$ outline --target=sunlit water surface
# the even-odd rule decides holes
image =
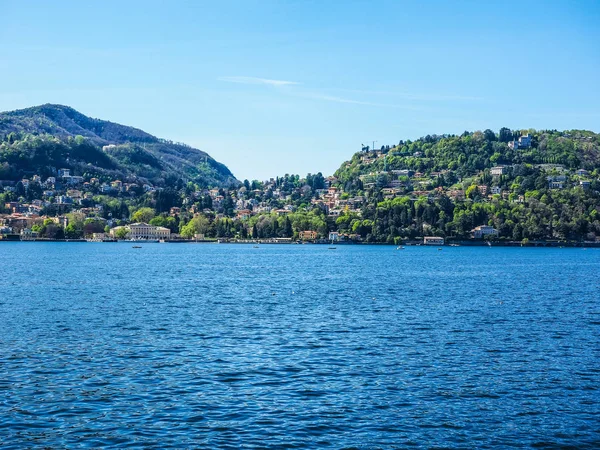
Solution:
[[[442,447],[451,448],[532,447],[600,448],[600,249],[449,248],[365,246],[269,245],[147,244],[136,250],[129,244],[1,243],[0,258],[0,448],[41,447],[200,447],[343,448]]]

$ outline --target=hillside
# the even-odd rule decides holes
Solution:
[[[263,182],[256,180],[210,189],[201,174],[193,178],[204,182],[185,183],[175,168],[165,172],[167,150],[180,149],[205,155],[199,151],[163,142],[140,131],[112,124],[103,127],[75,116],[50,134],[24,134],[23,127],[6,135],[0,145],[3,162],[0,168],[0,213],[5,213],[4,224],[7,230],[20,232],[27,225],[41,238],[80,238],[116,225],[123,226],[131,222],[145,222],[166,227],[188,239],[200,234],[212,238],[239,239],[287,239],[393,243],[421,240],[426,236],[444,237],[448,242],[485,240],[512,245],[543,241],[556,245],[589,243],[600,246],[600,134],[580,130],[562,131],[511,130],[466,132],[461,135],[427,136],[374,150],[365,147],[341,166],[334,176],[325,177],[321,174],[287,175]],[[164,186],[143,184],[140,177],[155,175]],[[17,182],[4,183],[7,174],[15,176],[19,170],[24,176]],[[74,168],[70,173],[50,171],[51,165]],[[126,134],[130,140],[120,144],[114,136]],[[83,123],[89,135],[76,134]],[[44,169],[26,174],[24,167]],[[65,228],[63,215],[71,222]],[[61,121],[53,120],[47,126],[54,126]]]
[[[183,182],[192,181],[203,186],[230,186],[238,183],[226,166],[218,162],[206,153],[186,145],[164,140],[138,129],[103,120],[91,118],[67,106],[46,104],[21,110],[0,113],[0,179],[16,180],[27,174],[34,173],[49,175],[59,168],[68,168],[78,175],[93,175],[103,179],[120,179],[138,182],[148,182],[156,186],[166,186],[178,180]]]
[[[336,185],[346,198],[337,202],[337,207],[359,203],[363,205],[355,214],[342,212],[336,222],[339,231],[353,231],[362,227],[364,237],[371,240],[391,242],[428,235],[459,238],[489,233],[488,237],[508,240],[535,239],[560,240],[594,240],[600,237],[600,135],[591,131],[579,130],[562,131],[550,130],[511,130],[503,127],[497,134],[490,130],[466,132],[461,135],[429,135],[414,141],[401,141],[396,145],[383,147],[374,151],[366,147],[342,165],[335,173]]]
[[[539,131],[535,130],[513,131],[503,127],[497,135],[490,130],[471,132],[466,132],[461,135],[429,135],[413,141],[400,141],[397,145],[383,146],[375,151],[367,147],[361,152],[357,152],[350,161],[344,162],[335,174],[342,182],[350,181],[358,176],[378,172],[404,169],[426,174],[445,170],[452,171],[459,179],[474,175],[486,169],[500,165],[531,165],[554,164],[573,170],[581,168],[591,170],[600,166],[600,135],[590,131],[574,130],[561,132],[554,130]],[[519,146],[519,139],[523,134],[531,137],[528,145]]]

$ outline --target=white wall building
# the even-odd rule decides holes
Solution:
[[[167,228],[163,227],[154,226],[144,223],[135,223],[124,227],[116,227],[110,230],[110,235],[115,238],[119,229],[124,228],[128,230],[127,238],[134,240],[152,240],[169,239],[171,231]]]
[[[494,235],[494,236],[498,235],[498,230],[497,230],[491,226],[486,225],[482,225],[477,227],[472,230],[473,236],[475,239],[486,237],[484,236]]]

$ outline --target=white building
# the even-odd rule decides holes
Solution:
[[[493,236],[497,236],[498,234],[498,230],[497,230],[491,226],[486,225],[482,225],[477,227],[472,230],[473,236],[473,237],[477,239],[492,235]]]
[[[506,168],[503,166],[494,166],[496,167],[492,167],[490,171],[493,176],[500,176],[504,174]]]
[[[529,134],[519,137],[518,141],[514,140],[508,143],[508,146],[512,149],[521,149],[530,148],[531,146],[532,140],[531,136]]]
[[[56,203],[59,204],[71,204],[73,203],[73,199],[71,197],[62,195],[56,198]]]
[[[171,231],[167,228],[163,227],[154,226],[144,223],[136,223],[123,227],[116,227],[111,229],[110,232],[111,237],[116,237],[118,230],[124,228],[128,230],[127,238],[134,240],[152,240],[169,239]]]
[[[444,238],[442,237],[431,236],[427,236],[425,237],[424,238],[424,245],[444,245]]]

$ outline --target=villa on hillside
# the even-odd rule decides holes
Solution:
[[[302,240],[315,240],[317,237],[317,233],[316,231],[308,230],[306,231],[300,231],[299,234],[299,239]]]
[[[496,167],[492,167],[490,171],[493,176],[500,176],[504,174],[505,172],[505,167],[503,166],[494,166]]]
[[[587,170],[583,169],[578,169],[576,172],[577,175],[580,176],[588,176],[589,174],[589,172]]]
[[[532,139],[531,137],[529,134],[522,136],[517,140],[514,140],[508,143],[508,146],[512,149],[524,149],[529,148],[531,147]]]
[[[484,238],[486,236],[497,236],[498,234],[498,230],[497,230],[491,226],[486,225],[483,225],[476,227],[471,231],[473,235],[473,238],[478,239]]]

